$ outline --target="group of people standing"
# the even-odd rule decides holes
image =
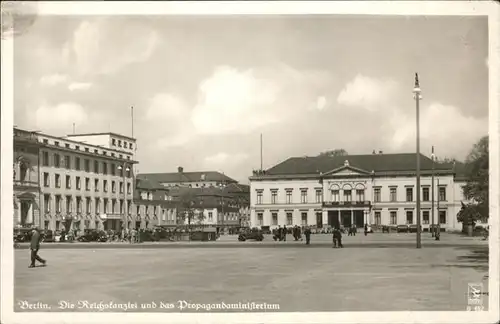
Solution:
[[[286,241],[286,239],[288,232],[288,228],[285,226],[282,227],[280,225],[277,229],[273,230],[273,237],[274,241]],[[302,228],[296,225],[292,228],[291,233],[295,241],[303,240],[302,235]],[[306,244],[309,245],[310,243],[311,232],[310,228],[306,226],[303,233],[306,239]]]

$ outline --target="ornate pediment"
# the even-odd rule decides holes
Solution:
[[[370,172],[362,169],[351,166],[347,164],[343,166],[335,169],[334,169],[323,174],[323,176],[354,176],[358,175],[363,176],[370,175]]]

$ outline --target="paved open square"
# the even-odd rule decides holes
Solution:
[[[126,249],[42,249],[40,254],[48,260],[48,266],[28,270],[29,252],[25,250],[15,250],[15,291],[16,311],[22,311],[19,302],[42,303],[51,306],[51,311],[59,311],[58,302],[76,303],[81,300],[93,303],[137,303],[139,311],[180,311],[176,309],[141,308],[141,304],[155,302],[158,306],[160,302],[177,304],[179,300],[202,304],[247,302],[279,304],[279,311],[431,311],[466,310],[468,283],[482,283],[487,290],[488,246],[472,240],[467,246],[459,236],[445,235],[442,239],[457,243],[455,247],[435,244],[431,249],[429,238],[426,247],[418,250],[411,246],[413,235],[392,235],[393,242],[384,248],[369,244],[382,240],[383,235],[346,237],[344,249],[333,249],[324,244],[306,246],[298,242],[280,242],[266,247],[248,242],[241,243],[241,247],[227,247],[222,245],[199,249],[190,247]],[[313,236],[317,241],[326,240],[326,236]],[[483,303],[487,307],[486,295]]]

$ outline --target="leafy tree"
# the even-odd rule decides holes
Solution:
[[[465,172],[468,182],[462,187],[465,198],[470,201],[466,204],[462,203],[462,208],[457,217],[458,221],[463,223],[463,227],[468,226],[468,231],[471,236],[472,228],[478,220],[487,220],[489,216],[489,138],[486,136],[480,139],[478,143],[474,145],[466,160]]]
[[[178,198],[178,205],[177,211],[179,218],[182,222],[182,224],[185,224],[187,219],[189,231],[191,230],[191,225],[195,220],[196,214],[195,209],[195,205],[196,197],[191,190],[180,191]]]
[[[319,156],[327,156],[331,157],[340,156],[344,156],[348,155],[348,152],[344,149],[333,149],[335,150],[331,150],[325,151],[320,153]]]

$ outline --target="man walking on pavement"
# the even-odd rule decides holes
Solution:
[[[307,228],[305,229],[304,234],[306,238],[306,245],[309,245],[310,243],[311,231],[309,227],[305,227]]]
[[[46,264],[46,260],[42,259],[39,255],[38,257],[38,253],[40,246],[41,236],[39,231],[37,227],[34,227],[32,233],[30,248],[31,250],[31,263],[29,267],[30,268],[34,268],[35,266],[35,261],[39,261],[44,267]]]

